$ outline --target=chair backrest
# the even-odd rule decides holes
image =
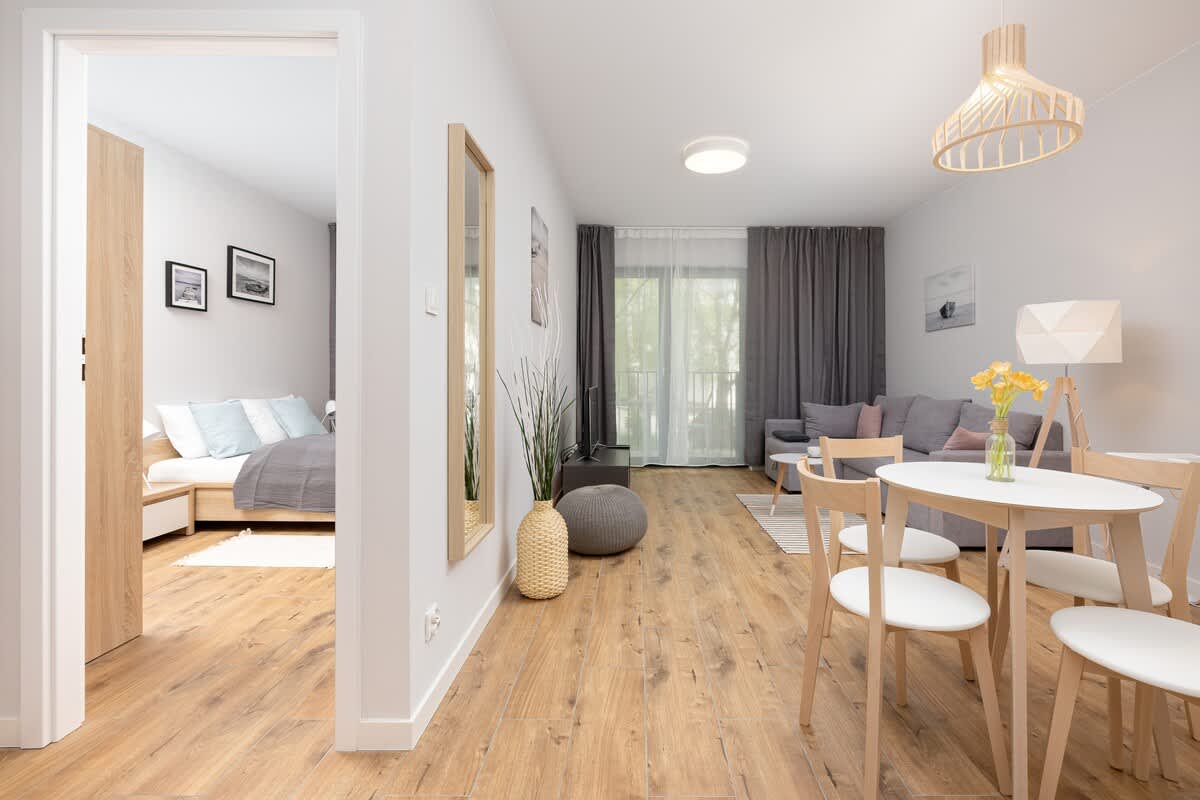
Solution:
[[[826,586],[831,579],[831,567],[821,534],[820,509],[829,510],[832,521],[834,514],[856,513],[865,517],[868,536],[868,568],[871,615],[882,614],[883,529],[882,524],[880,483],[878,477],[856,482],[813,474],[806,459],[797,464],[806,519],[814,585]],[[839,531],[831,525],[831,542]]]
[[[1146,487],[1177,492],[1178,506],[1163,562],[1162,579],[1180,599],[1187,599],[1187,572],[1195,535],[1197,515],[1200,510],[1200,463],[1171,462],[1125,457],[1089,450],[1072,448],[1072,471],[1131,483]]]
[[[835,461],[841,459],[890,457],[894,463],[901,463],[903,459],[903,435],[882,438],[852,439],[838,439],[822,436],[819,439],[824,475],[833,478],[837,477]],[[844,526],[844,517],[841,511],[831,510],[830,514],[831,526],[831,536],[836,537]]]

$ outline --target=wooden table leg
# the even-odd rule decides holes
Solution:
[[[1126,608],[1153,613],[1150,588],[1139,516],[1135,514],[1127,514],[1116,517],[1110,526],[1110,543],[1119,572]],[[1161,772],[1168,780],[1178,780],[1178,770],[1166,697],[1161,691],[1153,691],[1153,738],[1158,752]],[[1148,747],[1148,742],[1144,738],[1139,741],[1135,736],[1135,749],[1133,760],[1134,765],[1148,763],[1148,753],[1139,752],[1140,748]],[[1135,720],[1139,712],[1135,707]]]
[[[885,523],[884,538],[884,565],[889,566],[898,566],[900,562],[900,557],[909,504],[908,496],[901,487],[889,485]]]
[[[995,622],[998,609],[999,564],[998,541],[998,529],[988,524],[985,528],[985,549],[987,592],[987,599],[991,613],[989,617],[987,630],[990,643],[994,634]]]
[[[1009,513],[1010,520],[1006,538],[1009,560],[1008,592],[1010,603],[1009,620],[1012,642],[1012,736],[1013,800],[1027,800],[1029,792],[1028,679],[1026,597],[1026,555],[1025,550],[1026,526],[1024,510],[1012,509]]]
[[[776,461],[777,467],[777,475],[775,487],[772,495],[771,506],[769,516],[773,516],[776,508],[777,499],[781,492],[782,488],[782,484],[787,472],[787,464]]]

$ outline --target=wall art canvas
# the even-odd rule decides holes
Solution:
[[[925,328],[927,332],[974,325],[976,312],[974,270],[973,266],[960,266],[929,276],[925,278],[924,308],[925,314]]]
[[[207,270],[173,261],[167,261],[165,271],[166,307],[190,310],[207,311]]]
[[[227,251],[227,297],[274,305],[275,301],[275,260],[267,256],[230,245]]]
[[[531,318],[534,323],[544,326],[543,305],[547,300],[549,277],[548,244],[548,229],[535,207],[531,207]]]

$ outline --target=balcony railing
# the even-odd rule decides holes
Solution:
[[[739,373],[726,371],[688,371],[685,376],[685,420],[677,420],[671,415],[678,412],[672,408],[665,375],[655,371],[618,371],[616,375],[616,409],[618,441],[631,445],[631,455],[636,463],[661,462],[666,458],[668,439],[680,424],[686,426],[688,460],[696,463],[717,462],[734,459],[741,450],[738,434],[740,428]]]

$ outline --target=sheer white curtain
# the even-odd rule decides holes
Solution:
[[[615,353],[617,432],[618,443],[630,445],[633,464],[703,465],[744,463],[743,413],[744,395],[742,372],[747,249],[745,228],[617,228],[615,232]]]

